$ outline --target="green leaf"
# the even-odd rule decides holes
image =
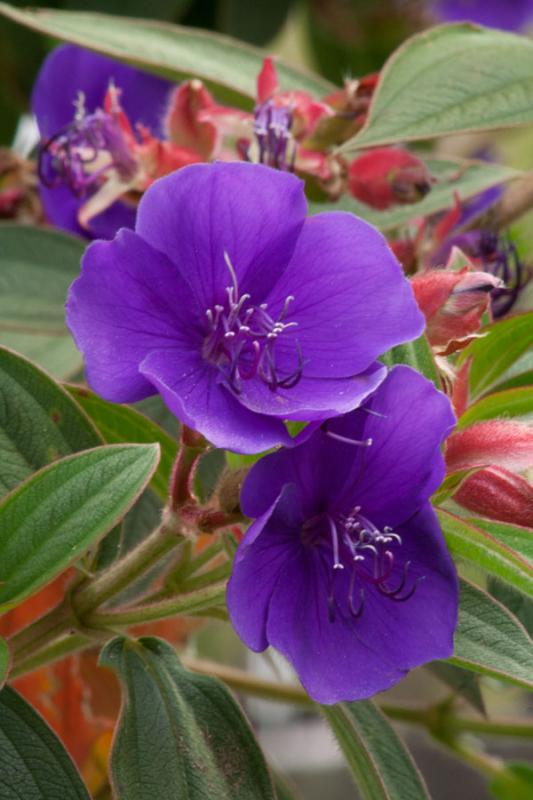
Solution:
[[[439,375],[431,349],[424,333],[418,339],[395,347],[388,351],[381,359],[387,366],[391,367],[398,364],[406,364],[414,368],[431,381],[432,381],[437,388],[441,390],[441,383]]]
[[[56,38],[74,43],[178,81],[192,76],[200,78],[209,86],[217,89],[221,98],[251,109],[256,96],[256,77],[260,70],[265,53],[234,39],[202,30],[163,23],[93,13],[60,11],[50,9],[24,10],[14,8],[2,2],[0,6],[0,13],[14,21]],[[304,90],[316,95],[329,94],[335,87],[318,76],[276,61],[280,85],[283,90]]]
[[[0,638],[0,689],[3,687],[9,671],[11,658],[9,648],[7,643],[4,639]]]
[[[533,387],[533,370],[529,370],[524,372],[514,375],[497,384],[493,389],[498,392],[526,386]]]
[[[482,714],[486,714],[485,706],[480,688],[479,676],[472,672],[458,667],[452,664],[445,662],[433,662],[427,667],[430,672],[449,687],[452,691],[466,700],[471,706]]]
[[[332,729],[347,760],[358,788],[364,800],[417,800],[421,798],[429,798],[425,785],[409,753],[398,736],[384,716],[371,701],[361,701],[354,703],[339,703],[333,706],[323,706],[322,710]]]
[[[111,444],[120,443],[136,443],[140,444],[158,442],[161,447],[161,456],[158,468],[152,480],[151,486],[157,494],[165,501],[168,496],[168,488],[171,470],[177,453],[177,443],[168,433],[147,417],[127,405],[121,405],[107,402],[85,388],[78,386],[65,387],[93,421],[107,443]]]
[[[482,518],[473,518],[468,520],[469,523],[488,532],[491,536],[498,540],[505,546],[513,550],[517,553],[524,559],[533,565],[533,535],[530,528],[514,525],[508,523],[498,522]]]
[[[363,218],[380,229],[386,231],[405,225],[414,218],[428,215],[452,207],[456,193],[463,201],[491,187],[518,177],[521,173],[506,166],[484,162],[471,161],[426,159],[425,162],[436,181],[431,190],[422,201],[412,204],[398,205],[387,211],[377,211],[345,194],[334,205],[315,202],[309,204],[311,214],[319,213],[331,209],[347,211]]]
[[[523,625],[530,636],[533,636],[533,600],[525,596],[521,593],[515,590],[507,584],[494,578],[490,578],[487,583],[487,587],[490,594],[505,606]]]
[[[500,578],[528,596],[533,597],[533,564],[529,562],[519,553],[497,538],[493,537],[486,527],[478,527],[440,508],[437,513],[450,552],[454,555],[476,565],[495,577]],[[480,525],[484,524],[479,520]]]
[[[518,621],[504,606],[478,587],[461,579],[461,588],[459,620],[455,636],[455,654],[449,661],[455,665],[533,690],[533,677],[530,666],[533,661],[533,643],[523,626]]]
[[[69,377],[81,369],[82,361],[64,321],[64,307],[68,288],[79,272],[79,267],[85,244],[82,240],[54,230],[15,224],[3,223],[0,227],[0,343],[24,354],[58,377]]]
[[[463,428],[474,423],[499,417],[529,417],[533,415],[533,387],[521,387],[493,393],[484,397],[467,409],[459,419],[457,423],[457,428]]]
[[[466,479],[468,477],[478,471],[481,467],[475,467],[449,472],[439,488],[434,494],[432,500],[435,506],[441,505],[455,493]]]
[[[121,519],[143,490],[156,469],[159,455],[159,445],[112,445],[104,446],[62,459],[38,472],[6,496],[0,504],[0,606],[12,606],[50,581],[104,535]]]
[[[410,38],[390,57],[382,71],[380,82],[372,103],[366,124],[360,133],[343,146],[343,151],[410,140],[418,140],[467,131],[485,130],[529,123],[533,121],[533,42],[526,38],[498,30],[465,24],[434,27]]]
[[[529,763],[508,763],[502,771],[490,784],[489,788],[493,795],[500,800],[530,800],[533,796],[533,765]]]
[[[159,639],[143,638],[136,642],[117,637],[103,649],[100,664],[116,671],[122,681],[125,698],[114,741],[111,759],[112,782],[117,796],[129,800],[163,800],[216,798],[221,800],[274,800],[273,788],[263,757],[239,708],[223,685],[216,679],[191,673],[183,668],[171,646]]]
[[[470,371],[469,379],[472,396],[476,398],[485,392],[525,353],[533,349],[533,312],[528,312],[498,321],[480,331],[484,336],[474,341],[463,351],[460,358],[461,364],[467,357],[472,357],[472,365]]]
[[[45,373],[29,361],[13,352],[0,347],[0,497],[42,467],[74,452],[97,446],[103,442],[88,419],[66,392]]]
[[[9,687],[4,687],[0,694],[0,796],[6,800],[59,800],[90,800],[89,794],[82,781],[76,768],[57,737],[44,721],[24,699]]]

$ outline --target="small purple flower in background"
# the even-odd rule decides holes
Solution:
[[[89,383],[103,397],[114,402],[131,402],[159,392],[170,409],[183,423],[205,435],[214,445],[246,453],[257,452],[291,441],[282,420],[316,421],[346,413],[360,403],[383,379],[386,371],[375,359],[392,346],[418,336],[425,325],[410,287],[380,232],[349,213],[327,212],[307,219],[303,181],[290,174],[247,162],[189,166],[155,182],[140,201],[135,232],[122,230],[112,242],[94,242],[85,253],[81,277],[72,284],[67,305],[67,322],[84,357]]]
[[[408,670],[432,660],[449,657],[453,651],[453,634],[457,619],[458,597],[456,572],[428,498],[444,479],[444,464],[439,447],[455,423],[448,399],[415,370],[397,366],[362,408],[325,423],[304,444],[263,457],[250,471],[241,494],[242,512],[255,519],[238,548],[227,594],[231,621],[242,640],[255,652],[272,645],[291,661],[310,697],[323,704],[362,699],[393,686]]]
[[[120,226],[134,227],[136,205],[119,201],[114,197],[106,198],[106,209],[92,217],[88,228],[81,227],[79,221],[80,210],[101,186],[97,179],[113,167],[126,185],[137,167],[132,159],[126,133],[114,114],[103,108],[110,85],[116,87],[120,110],[133,124],[142,123],[155,136],[163,135],[162,125],[168,99],[173,86],[170,82],[73,45],[64,45],[54,50],[45,61],[36,80],[32,96],[32,106],[45,147],[41,161],[41,197],[47,217],[56,226],[84,236],[111,238]]]
[[[467,21],[510,31],[520,31],[533,21],[533,0],[433,0],[431,5],[432,10],[439,20],[444,22]]]

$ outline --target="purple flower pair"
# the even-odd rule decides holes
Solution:
[[[239,548],[227,594],[231,619],[239,635],[254,650],[273,644],[293,663],[311,697],[323,703],[367,697],[395,683],[409,668],[450,655],[457,610],[457,578],[428,499],[445,475],[439,445],[455,421],[447,399],[426,380],[409,368],[399,367],[389,373],[376,359],[390,347],[419,335],[424,325],[409,285],[383,237],[366,222],[343,212],[329,212],[307,219],[303,183],[291,174],[245,163],[188,166],[156,182],[140,201],[135,230],[121,230],[112,242],[93,242],[84,255],[81,276],[71,285],[66,319],[84,356],[89,383],[104,399],[128,403],[158,392],[182,423],[204,434],[213,444],[246,454],[290,444],[258,462],[247,478],[242,495],[243,512],[255,519]],[[296,447],[284,424],[287,419],[310,422]]]

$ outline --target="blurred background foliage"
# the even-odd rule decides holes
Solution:
[[[389,54],[408,36],[432,21],[425,0],[278,0],[126,0],[46,0],[31,3],[32,7],[42,7],[95,12],[153,19],[222,32],[252,44],[269,48],[282,53],[292,61],[304,63],[339,85],[346,76],[357,76],[379,69]],[[13,137],[20,114],[27,109],[33,81],[45,54],[54,44],[40,35],[2,19],[0,28],[0,144],[9,144]],[[28,0],[12,0],[11,5],[22,7],[29,5]]]

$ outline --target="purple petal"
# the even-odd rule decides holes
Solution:
[[[136,209],[121,202],[116,202],[103,212],[92,218],[90,222],[90,229],[82,228],[78,222],[78,212],[81,206],[86,202],[86,198],[77,197],[65,186],[50,188],[40,184],[39,191],[46,217],[51,224],[85,238],[95,238],[112,239],[120,228],[133,228],[135,224]]]
[[[157,252],[133,232],[123,229],[112,242],[94,242],[87,250],[83,258],[81,276],[71,285],[67,303],[67,322],[78,347],[84,356],[88,379],[93,389],[106,399],[117,402],[132,402],[155,393],[154,387],[139,371],[139,365],[150,351],[165,348],[169,355],[174,349],[201,348],[201,335],[195,326],[198,313],[189,288],[177,270],[164,255]]]
[[[453,635],[457,618],[457,580],[453,563],[446,550],[434,512],[428,504],[402,528],[406,552],[414,561],[413,576],[426,576],[407,602],[396,602],[381,595],[372,587],[366,589],[364,610],[357,620],[338,608],[333,622],[328,615],[328,601],[331,591],[331,568],[312,550],[304,550],[299,563],[289,558],[278,574],[268,609],[266,640],[288,658],[296,670],[304,687],[315,701],[326,704],[364,699],[389,688],[401,679],[407,671],[431,660],[450,657],[453,651]],[[338,604],[350,588],[348,570],[342,570],[334,589]],[[261,558],[251,547],[247,558],[253,558],[256,566],[255,578],[252,564],[248,564],[247,579],[251,583],[260,581]],[[261,644],[265,638],[264,634],[255,640]],[[277,564],[281,564],[282,556],[278,553]],[[266,526],[261,536],[269,535]]]
[[[288,371],[294,363],[294,350],[296,340],[302,352],[305,377],[335,378],[352,376],[366,369],[380,355],[395,345],[417,337],[424,328],[424,320],[401,268],[381,234],[369,224],[351,214],[340,212],[327,212],[307,219],[288,267],[273,288],[267,299],[270,312],[275,319],[289,294],[293,296],[286,319],[298,325],[283,332],[276,342],[276,362]]]
[[[282,444],[291,444],[291,440],[281,420],[254,413],[243,407],[228,389],[220,383],[217,369],[203,361],[198,349],[157,350],[149,354],[141,364],[141,373],[161,394],[168,407],[179,419],[190,427],[201,432],[212,443],[217,447],[229,449],[239,453],[257,453]]]
[[[302,181],[292,175],[258,165],[245,163],[218,163],[209,165],[191,165],[155,182],[143,196],[139,207],[136,229],[149,243],[169,257],[189,280],[204,309],[211,308],[215,302],[225,302],[225,289],[233,284],[224,256],[227,252],[238,279],[240,294],[248,292],[256,304],[263,300],[266,292],[284,270],[291,257],[306,214],[306,203]]]
[[[54,50],[45,60],[37,77],[32,94],[32,108],[37,120],[41,134],[45,138],[52,136],[74,119],[74,104],[81,89],[85,96],[85,106],[88,112],[92,112],[103,104],[105,94],[111,80],[122,90],[120,101],[132,123],[140,122],[150,127],[154,135],[159,136],[163,134],[162,122],[170,92],[174,85],[168,81],[74,45],[62,45]]]
[[[273,391],[264,383],[258,380],[243,381],[239,399],[243,405],[252,410],[264,414],[275,415],[284,419],[309,421],[320,420],[346,413],[362,403],[369,394],[373,392],[386,377],[387,371],[383,365],[376,362],[365,371],[350,378],[330,379],[306,378],[305,374],[295,386],[289,389],[277,389]]]
[[[518,31],[525,27],[533,18],[533,3],[529,0],[434,0],[434,12],[441,19],[445,21],[469,21],[510,31]]]
[[[362,508],[362,513],[378,527],[395,526],[411,516],[414,510],[422,505],[438,487],[444,478],[445,468],[439,446],[455,425],[455,419],[449,400],[418,372],[406,366],[396,366],[365,407],[371,411],[360,410],[328,423],[328,430],[346,437],[358,440],[371,438],[373,442],[369,447],[356,449],[356,456],[334,503],[347,509],[359,504]],[[353,452],[353,446],[338,441],[335,460],[330,462],[331,469],[340,474],[344,466],[345,475],[347,459]]]
[[[294,563],[296,570],[301,548],[298,529],[301,519],[298,496],[294,486],[285,487],[269,509],[250,526],[239,547],[234,561],[232,575],[227,588],[227,604],[232,623],[239,637],[254,651],[262,651],[269,645],[266,636],[266,624],[269,603],[280,573],[287,563]]]

